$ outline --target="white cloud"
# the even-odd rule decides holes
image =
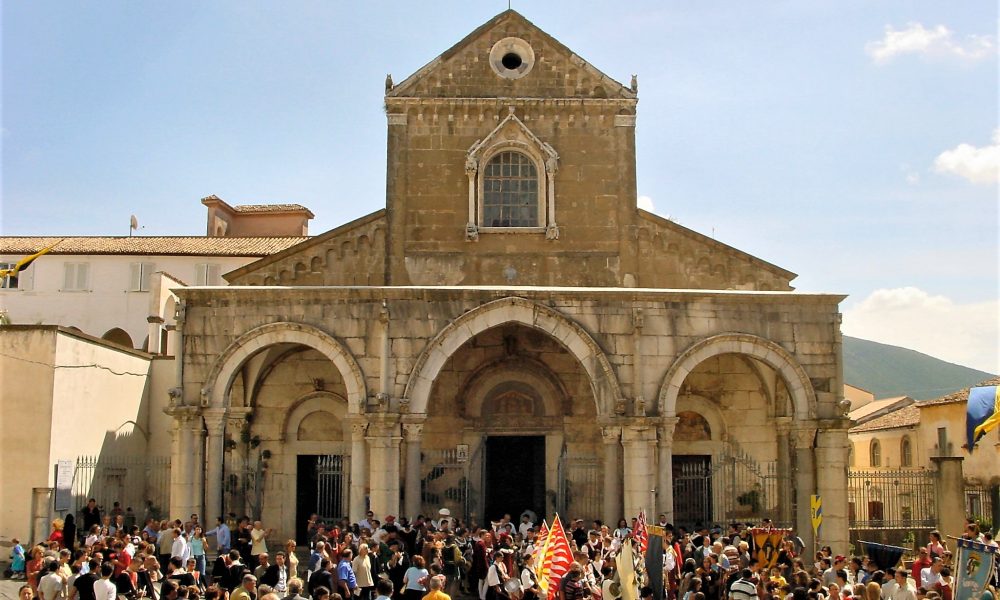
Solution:
[[[988,184],[1000,181],[1000,128],[993,133],[992,144],[981,147],[977,147],[964,143],[942,153],[935,159],[934,168],[937,172],[954,174],[973,183]]]
[[[1000,302],[994,300],[980,303],[960,304],[944,296],[934,296],[916,287],[874,290],[868,297],[844,311],[842,329],[845,334],[883,343],[909,348],[946,361],[994,373],[1000,372],[1000,353],[998,349],[1000,313]]]
[[[637,204],[638,208],[645,210],[649,212],[655,212],[655,207],[652,198],[648,196],[643,195],[638,197]]]
[[[892,25],[886,25],[883,39],[866,44],[866,51],[877,64],[885,64],[900,55],[915,54],[926,57],[949,58],[972,62],[995,55],[995,41],[992,36],[982,35],[968,35],[963,39],[957,38],[952,31],[942,24],[929,29],[918,23],[910,22],[905,28],[896,30]]]

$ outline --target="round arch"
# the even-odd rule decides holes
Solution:
[[[517,323],[549,334],[580,362],[588,376],[596,405],[597,416],[612,416],[616,404],[622,397],[619,384],[608,359],[593,338],[578,324],[559,312],[523,298],[513,296],[492,301],[467,312],[454,320],[435,337],[419,355],[406,385],[404,397],[409,399],[411,413],[426,413],[433,383],[446,361],[465,343],[483,331],[507,323]]]
[[[285,413],[279,436],[281,442],[297,441],[297,434],[302,423],[308,416],[318,412],[323,412],[331,414],[338,420],[343,421],[345,418],[348,404],[343,397],[332,392],[324,391],[315,391],[306,394],[295,400]]]
[[[713,336],[699,341],[683,352],[673,363],[666,373],[660,390],[658,408],[660,415],[671,417],[676,416],[678,394],[685,379],[699,364],[708,359],[723,354],[737,354],[753,357],[775,369],[783,377],[787,389],[792,398],[792,403],[796,420],[808,420],[813,414],[816,401],[811,382],[808,376],[792,355],[779,345],[769,340],[754,335],[737,333],[727,333]]]
[[[105,332],[101,337],[104,340],[123,346],[130,348],[135,348],[134,342],[129,334],[121,328],[115,327]]]
[[[347,391],[348,414],[359,414],[367,396],[365,381],[361,369],[353,355],[336,339],[319,329],[310,325],[292,322],[276,322],[251,329],[227,347],[216,360],[206,380],[202,393],[212,407],[221,408],[227,406],[230,387],[244,362],[268,346],[279,344],[299,344],[313,348],[332,361],[343,377]]]

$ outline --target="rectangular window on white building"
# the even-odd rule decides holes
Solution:
[[[62,291],[89,291],[89,263],[70,263],[68,262],[64,264],[64,278]]]
[[[205,263],[196,265],[196,285],[201,286],[209,286],[222,285],[221,272],[221,265],[212,263]]]
[[[0,289],[9,289],[28,290],[32,289],[33,277],[33,270],[30,265],[15,275],[7,275],[0,278]],[[0,271],[4,271],[15,268],[16,262],[0,262]]]
[[[150,288],[150,279],[155,267],[154,263],[131,263],[130,268],[130,281],[128,290],[134,292],[147,292]]]

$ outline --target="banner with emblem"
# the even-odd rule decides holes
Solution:
[[[957,539],[957,545],[958,549],[955,564],[955,577],[954,600],[978,600],[982,597],[983,593],[996,565],[998,548],[990,546],[968,539]]]
[[[791,529],[757,528],[753,528],[751,532],[754,548],[754,554],[757,564],[769,568],[776,564],[781,543],[785,536],[791,533]]]

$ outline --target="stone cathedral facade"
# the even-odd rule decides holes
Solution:
[[[175,418],[171,514],[253,514],[289,536],[314,511],[326,518],[425,514],[441,507],[479,523],[524,510],[614,522],[644,509],[686,526],[767,518],[795,527],[810,542],[809,495],[821,494],[825,506],[821,542],[847,547],[847,423],[842,402],[840,295],[794,293],[790,284],[795,274],[636,207],[635,142],[638,85],[617,83],[513,10],[496,16],[402,82],[385,81],[388,148],[385,208],[226,275],[233,288],[178,288],[182,363],[168,411]]]

